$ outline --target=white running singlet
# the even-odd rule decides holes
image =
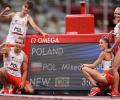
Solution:
[[[24,37],[26,36],[26,32],[28,28],[27,24],[28,20],[28,15],[26,15],[26,16],[22,18],[21,16],[20,18],[20,12],[17,12],[13,18],[10,24],[9,33],[7,37],[6,42],[11,43],[9,44],[15,43],[15,39],[19,37],[17,36],[21,36],[20,35]]]
[[[14,48],[11,48],[9,53],[8,57],[4,57],[4,66],[9,74],[10,74],[17,77],[21,77],[21,66],[23,62],[23,51],[22,51],[18,54],[17,55],[14,51]]]
[[[114,31],[113,35],[114,34],[117,38],[119,36],[120,30],[120,23],[119,23],[115,26]]]

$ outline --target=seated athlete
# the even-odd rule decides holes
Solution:
[[[26,91],[24,92],[32,93],[34,92],[33,88],[30,83],[26,80],[27,76],[28,65],[27,67],[28,60],[27,55],[22,50],[24,43],[24,39],[20,38],[17,38],[15,41],[15,46],[11,48],[7,48],[5,43],[3,43],[0,47],[0,53],[4,54],[3,55],[3,58],[4,66],[0,71],[0,77],[2,80],[2,82],[4,86],[5,87],[8,85],[6,84],[10,84],[19,89],[23,89]],[[7,88],[5,88],[6,90],[5,92],[8,93]]]
[[[111,53],[105,52],[106,49],[110,48],[109,40],[106,38],[101,38],[99,42],[99,45],[102,51],[101,52],[97,60],[92,64],[84,64],[81,66],[81,70],[82,72],[85,76],[91,83],[93,87],[88,95],[89,96],[93,96],[100,92],[101,92],[101,88],[102,86],[107,87],[113,83],[113,78],[111,74],[111,66],[113,58],[113,54]],[[103,73],[101,73],[95,69],[98,64],[99,64],[102,63],[103,67]]]

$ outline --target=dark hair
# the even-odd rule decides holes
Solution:
[[[5,10],[6,7],[12,8],[10,4],[6,3],[3,3],[2,6]]]
[[[32,9],[33,8],[33,4],[32,1],[28,0],[26,0],[24,4],[27,4],[28,5],[28,9]]]
[[[106,37],[102,37],[104,38],[101,38],[104,42],[108,44],[108,48],[111,48],[111,46],[108,38]]]

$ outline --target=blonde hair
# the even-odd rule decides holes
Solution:
[[[20,37],[17,37],[15,41],[18,39],[22,40],[23,41],[23,45],[25,41],[23,36],[18,36]]]
[[[120,14],[120,7],[116,7],[114,13],[118,13],[119,12]],[[120,18],[119,20],[114,20],[116,24],[120,22]]]
[[[120,7],[116,7],[115,10],[120,10]]]

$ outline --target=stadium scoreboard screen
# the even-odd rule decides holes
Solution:
[[[37,38],[39,37],[29,38],[30,44],[27,48],[30,50],[29,58],[29,80],[35,89],[46,90],[88,90],[92,87],[91,86],[90,82],[86,80],[86,79],[80,71],[80,66],[85,63],[93,63],[97,58],[100,52],[100,50],[97,42],[69,42],[68,43],[69,39],[63,42],[62,42],[61,38],[59,37],[53,37],[56,38],[60,41],[55,43],[51,42],[49,43],[44,41],[45,42],[40,42],[44,40],[39,38],[39,44]],[[102,68],[101,65],[98,66],[99,70],[103,69]],[[65,40],[64,37],[62,39]]]

